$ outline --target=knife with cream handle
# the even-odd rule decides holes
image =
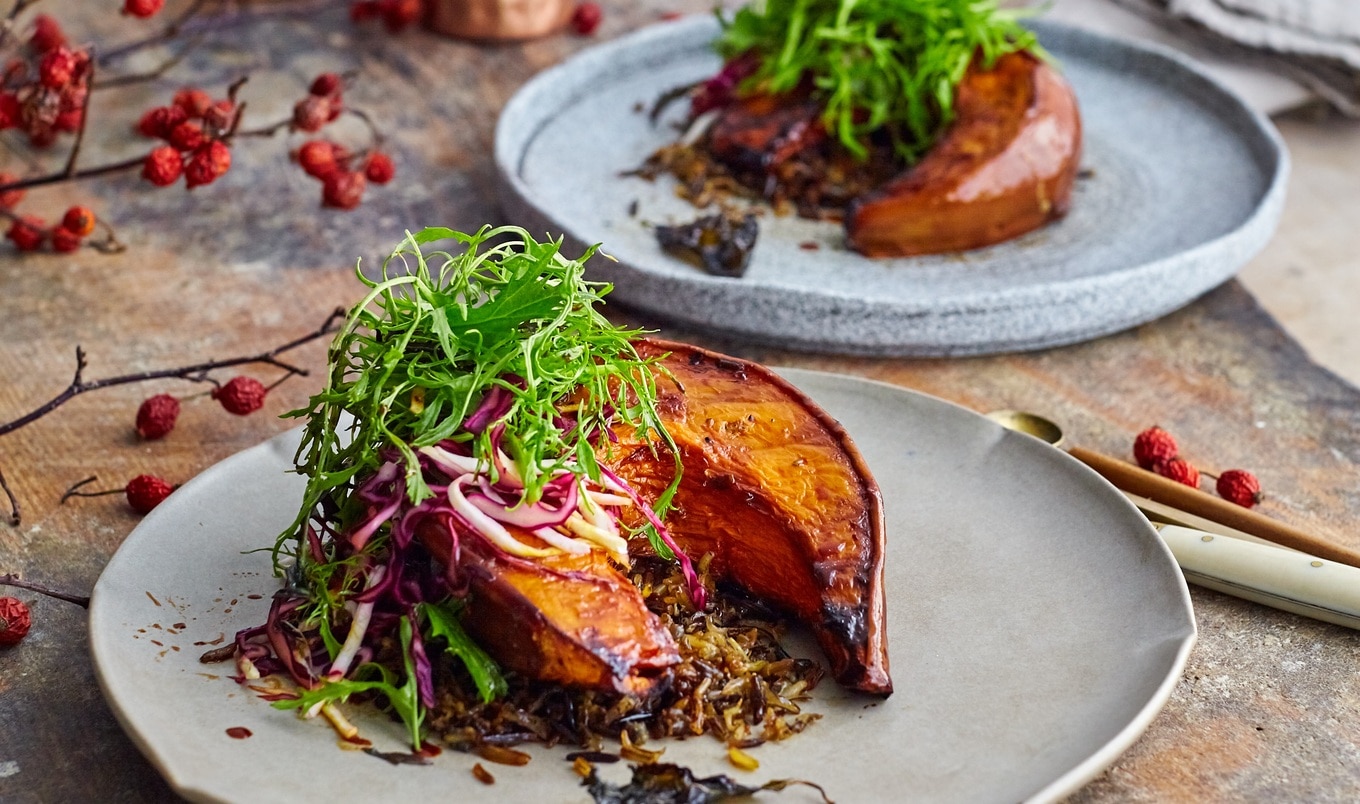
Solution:
[[[1192,529],[1235,538],[1255,543],[1275,546],[1288,551],[1307,555],[1306,551],[1301,551],[1291,547],[1287,547],[1257,536],[1187,512],[1159,502],[1127,492],[1121,492],[1153,523],[1177,525]]]
[[[1293,613],[1360,630],[1360,569],[1268,543],[1257,542],[1180,526],[1154,522],[1154,526],[1175,557],[1188,582]]]

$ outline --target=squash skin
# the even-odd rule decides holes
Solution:
[[[970,70],[957,88],[955,120],[920,162],[881,187],[853,200],[846,210],[845,224],[848,247],[870,257],[898,257],[961,251],[992,245],[1019,236],[1067,213],[1080,160],[1082,129],[1075,95],[1064,79],[1050,66],[1027,53],[1012,53],[998,59],[991,70]]]
[[[719,579],[733,581],[758,598],[785,610],[810,627],[830,662],[835,680],[849,688],[876,695],[891,694],[883,588],[884,528],[881,495],[859,453],[840,424],[789,383],[762,366],[683,344],[644,339],[636,344],[642,357],[656,358],[670,377],[657,376],[659,411],[679,449],[684,470],[666,525],[679,546],[695,559],[708,552],[714,557],[709,570]],[[633,434],[617,428],[618,445],[603,461],[647,499],[654,500],[674,479],[673,459],[666,449],[637,441]]]

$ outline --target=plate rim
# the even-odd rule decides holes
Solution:
[[[1261,173],[1270,177],[1255,206],[1233,229],[1174,253],[1101,274],[1046,280],[1041,286],[956,294],[934,301],[874,299],[849,293],[768,282],[741,292],[743,301],[797,309],[819,308],[824,324],[813,339],[722,310],[705,312],[703,305],[688,305],[682,313],[647,298],[671,298],[677,290],[722,298],[741,284],[697,271],[671,276],[646,268],[594,258],[588,268],[614,284],[613,300],[674,320],[764,344],[777,344],[809,352],[924,357],[1009,353],[1078,343],[1146,323],[1181,308],[1231,278],[1273,238],[1284,204],[1290,161],[1284,140],[1266,115],[1250,107],[1240,95],[1187,56],[1163,45],[1117,38],[1041,18],[1024,22],[1042,37],[1056,37],[1087,49],[1153,59],[1217,93],[1212,100],[1250,124],[1250,132],[1238,135],[1254,149],[1265,149]],[[534,101],[554,88],[574,88],[577,73],[597,74],[617,55],[653,48],[688,46],[688,40],[717,32],[713,15],[697,14],[649,25],[581,51],[535,75],[515,92],[500,113],[493,138],[499,202],[508,219],[527,227],[562,233],[573,247],[582,249],[597,241],[563,223],[552,210],[540,208],[520,169],[524,156],[561,105],[543,110]],[[1054,326],[1033,325],[1016,334],[985,336],[954,323],[969,316],[985,328],[987,316],[1014,325],[1014,313],[1051,307],[1057,290],[1065,298],[1118,297],[1120,308],[1100,321],[1071,324],[1056,332]],[[1217,254],[1220,265],[1173,299],[1138,301],[1145,296],[1120,288],[1177,274],[1187,260],[1206,265]],[[917,324],[907,334],[867,341],[850,326],[840,330],[835,318],[863,316]],[[944,322],[955,329],[957,340],[940,344],[919,326]]]
[[[90,654],[101,693],[124,733],[175,791],[193,801],[232,802],[238,799],[222,796],[201,785],[194,776],[185,777],[172,758],[159,754],[148,737],[138,730],[133,716],[115,690],[111,664],[104,654],[114,652],[110,636],[117,630],[109,590],[133,550],[144,540],[155,536],[158,521],[169,514],[169,508],[151,511],[128,535],[103,570],[92,591],[88,617]],[[1178,598],[1175,612],[1184,619],[1186,631],[1176,633],[1180,643],[1163,678],[1131,719],[1088,756],[1023,800],[1029,802],[1054,802],[1078,790],[1109,767],[1141,737],[1166,704],[1182,676],[1199,633],[1188,586],[1171,553],[1149,523],[1138,531],[1172,574]],[[998,431],[1001,437],[1033,442],[1032,447],[1049,450],[1064,468],[1102,487],[1131,518],[1143,519],[1135,506],[1104,478],[1068,454],[1026,434],[1011,431],[960,404],[921,391],[870,378],[840,373],[790,367],[771,367],[795,385],[825,383],[874,386],[883,393],[904,395],[925,403],[945,407]],[[192,490],[216,482],[213,477],[233,464],[266,452],[292,454],[303,427],[292,428],[222,459],[186,482],[181,490]]]

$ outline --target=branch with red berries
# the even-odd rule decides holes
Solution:
[[[210,374],[222,369],[251,364],[268,365],[285,370],[283,379],[296,375],[308,375],[307,370],[282,360],[280,355],[335,332],[344,315],[344,309],[335,309],[318,329],[272,349],[258,354],[204,362],[181,367],[139,372],[92,380],[83,377],[87,362],[84,350],[77,346],[74,377],[66,388],[43,404],[14,419],[0,424],[0,437],[13,432],[43,417],[79,395],[104,388],[161,379],[178,379],[195,383],[207,383],[214,386],[210,395],[227,411],[237,415],[248,415],[263,406],[268,391],[272,388],[251,377],[237,376],[223,384]],[[146,400],[138,411],[136,425],[139,435],[149,440],[165,437],[173,428],[180,412],[179,399],[167,394],[159,394]],[[1,470],[0,489],[6,495],[10,508],[9,523],[17,527],[21,521],[20,504]]]
[[[77,227],[66,217],[52,225],[39,216],[16,211],[29,189],[137,171],[153,187],[169,187],[183,178],[187,190],[214,183],[231,169],[234,149],[243,138],[272,136],[280,132],[316,134],[345,114],[362,120],[369,139],[363,147],[351,149],[325,139],[307,143],[314,157],[302,169],[322,182],[321,206],[349,210],[360,204],[368,184],[385,184],[395,176],[392,158],[381,149],[384,138],[369,116],[344,104],[345,77],[329,72],[316,78],[289,118],[247,130],[242,128],[244,105],[236,95],[246,79],[238,79],[218,98],[195,86],[177,91],[171,103],[147,110],[133,128],[138,135],[162,142],[138,157],[94,165],[82,164],[81,148],[90,119],[90,96],[101,89],[159,76],[181,57],[183,53],[147,74],[95,78],[96,68],[104,69],[111,59],[94,59],[92,48],[73,47],[56,19],[40,14],[25,26],[20,17],[36,0],[19,0],[11,9],[0,42],[0,49],[15,51],[0,76],[0,136],[24,135],[22,146],[37,153],[52,148],[63,135],[72,134],[69,151],[60,168],[45,171],[33,167],[33,158],[27,176],[0,168],[0,218],[10,221],[5,235],[19,251],[35,251],[49,245],[53,252],[70,252],[86,244],[108,252],[122,249],[107,221],[99,221],[82,205]],[[175,36],[194,15],[213,3],[197,0],[159,34],[117,49],[119,56]],[[124,0],[123,14],[146,19],[161,12],[164,0]],[[106,230],[105,238],[86,242],[98,224]],[[330,151],[329,158],[318,162],[314,156],[324,148]]]
[[[1134,440],[1133,451],[1136,463],[1143,468],[1193,488],[1199,488],[1202,474],[1215,480],[1215,489],[1222,498],[1247,508],[1251,508],[1260,503],[1264,496],[1258,479],[1249,471],[1237,469],[1226,470],[1217,475],[1199,469],[1181,456],[1179,444],[1170,433],[1158,426],[1152,426],[1139,433]]]

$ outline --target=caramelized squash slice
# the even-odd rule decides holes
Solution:
[[[666,523],[680,547],[693,557],[712,554],[711,571],[719,578],[735,582],[756,597],[786,610],[810,627],[831,664],[834,677],[846,687],[883,696],[891,693],[883,595],[884,527],[880,492],[842,426],[793,386],[764,367],[679,343],[640,341],[637,348],[645,358],[668,354],[659,364],[671,377],[657,376],[659,407],[667,429],[679,449],[684,474]],[[619,442],[604,460],[647,499],[655,500],[674,479],[674,460],[664,447],[637,441],[634,434],[618,428]]]
[[[850,202],[845,219],[847,242],[852,249],[870,257],[908,256],[968,250],[998,243],[1032,230],[1066,213],[1080,160],[1082,129],[1075,96],[1067,83],[1051,66],[1026,53],[1013,53],[999,58],[991,70],[970,70],[957,88],[955,120],[920,162],[886,184]]]
[[[656,616],[647,609],[638,588],[599,550],[580,556],[566,554],[530,561],[496,554],[467,539],[458,559],[460,569],[468,579],[470,592],[463,622],[474,639],[504,667],[531,678],[570,686],[620,692],[645,697],[668,683],[668,670],[680,660],[675,642]],[[445,565],[450,559],[448,538],[422,529],[421,542]],[[517,533],[524,542],[533,542],[531,535]]]
[[[693,557],[712,554],[711,572],[807,623],[830,661],[835,679],[851,689],[884,696],[890,693],[883,590],[884,529],[879,491],[843,429],[813,402],[766,368],[681,344],[642,340],[637,346],[644,358],[666,354],[658,380],[659,411],[680,452],[685,472],[667,525],[680,547]],[[646,695],[662,687],[679,655],[672,637],[646,607],[639,591],[601,552],[528,561],[501,556],[466,539],[457,561],[471,587],[464,622],[471,634],[501,665],[530,677],[566,685]],[[674,461],[664,446],[638,441],[634,433],[618,428],[619,442],[599,457],[650,501],[656,499],[674,478]],[[451,561],[449,539],[435,528],[422,528],[420,538],[438,561]],[[647,550],[640,538],[630,548]],[[534,537],[516,532],[527,543]]]

